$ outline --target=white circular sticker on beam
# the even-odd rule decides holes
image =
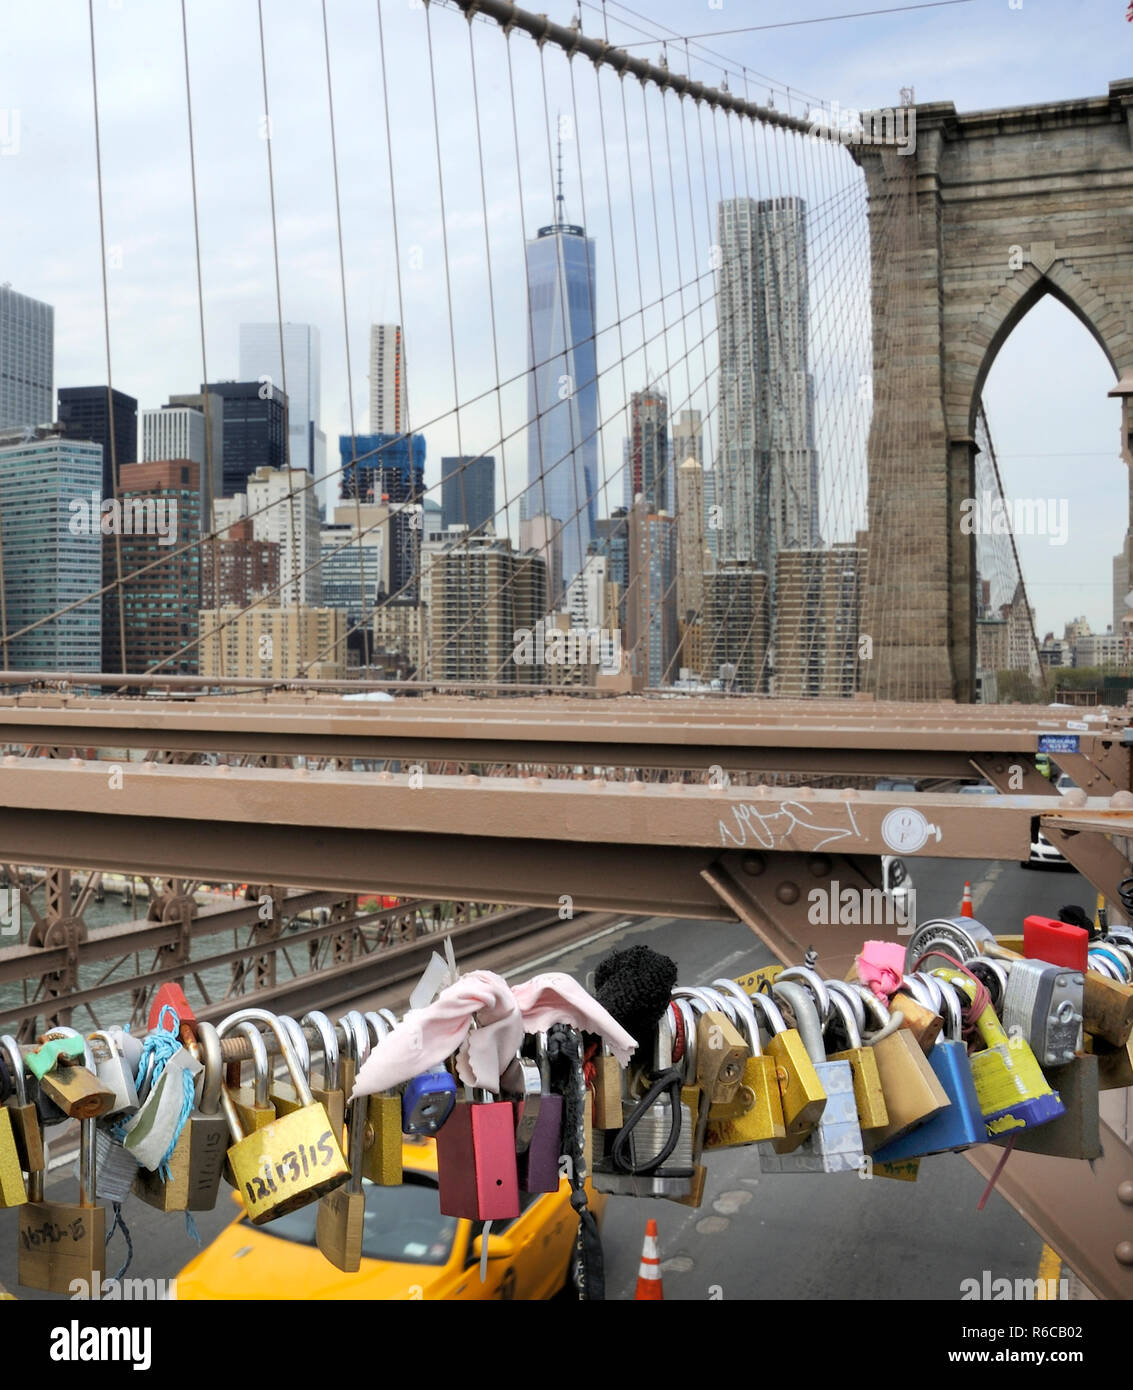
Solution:
[[[921,812],[913,808],[904,807],[891,810],[882,821],[882,836],[887,846],[896,853],[914,853],[920,850],[933,836],[938,843],[941,839],[941,829],[929,823]]]

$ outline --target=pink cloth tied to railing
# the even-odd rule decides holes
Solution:
[[[857,972],[860,981],[871,989],[877,997],[886,1000],[901,986],[905,966],[906,950],[904,945],[886,941],[866,941],[856,960]]]
[[[624,1065],[636,1042],[589,993],[569,976],[556,973],[537,976],[513,990],[501,976],[488,971],[474,971],[460,977],[425,1008],[410,1011],[373,1050],[357,1073],[352,1097],[381,1093],[442,1064],[455,1051],[457,1074],[463,1084],[499,1092],[500,1075],[517,1052],[524,1033],[544,1031],[555,1023],[563,1023],[601,1035]]]

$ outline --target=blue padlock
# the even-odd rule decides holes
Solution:
[[[436,1134],[449,1118],[455,1105],[457,1092],[456,1081],[447,1070],[437,1070],[411,1078],[406,1084],[402,1096],[402,1131],[407,1134],[431,1136]]]
[[[927,1061],[949,1098],[950,1104],[927,1121],[876,1150],[872,1157],[876,1162],[913,1158],[967,1147],[987,1141],[987,1131],[962,1035],[961,1005],[953,989],[941,980],[944,1009],[945,1029],[927,1055]]]

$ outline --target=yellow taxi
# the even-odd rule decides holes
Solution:
[[[565,1179],[554,1194],[520,1194],[521,1214],[510,1222],[493,1221],[488,1236],[486,1280],[480,1278],[483,1223],[444,1216],[439,1211],[436,1150],[433,1140],[404,1140],[402,1186],[384,1187],[365,1183],[366,1204],[361,1267],[355,1274],[342,1273],[327,1261],[315,1246],[316,1204],[308,1206],[259,1227],[252,1226],[243,1213],[181,1271],[176,1280],[178,1300],[472,1300],[495,1299],[546,1300],[560,1292],[568,1282],[578,1224]],[[587,1186],[589,1203],[600,1223],[606,1198]]]

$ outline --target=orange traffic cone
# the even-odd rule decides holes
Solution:
[[[960,913],[961,916],[967,918],[974,918],[971,888],[970,881],[966,881],[964,887]]]
[[[635,1295],[635,1301],[663,1301],[663,1289],[659,1258],[657,1224],[655,1219],[649,1219],[647,1223],[642,1255]]]

